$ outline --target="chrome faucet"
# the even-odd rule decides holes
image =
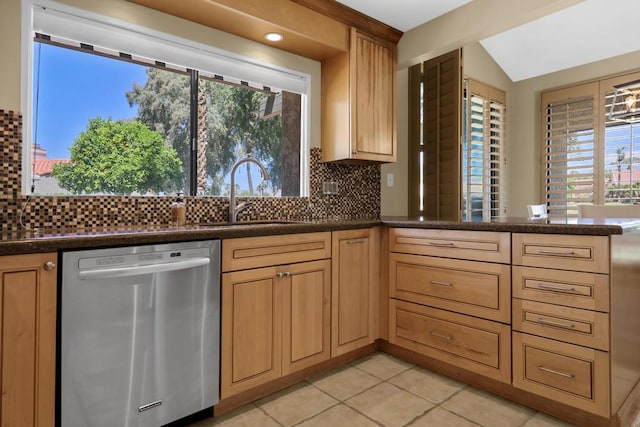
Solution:
[[[236,199],[235,176],[237,170],[240,165],[249,162],[254,163],[260,167],[263,180],[268,180],[269,178],[267,170],[262,163],[249,154],[245,157],[237,161],[233,166],[231,172],[231,184],[229,200],[229,221],[235,224],[238,215],[241,211],[249,207],[252,203],[250,202],[244,202],[237,206],[236,205]]]

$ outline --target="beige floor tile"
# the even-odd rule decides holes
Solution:
[[[353,363],[353,366],[379,378],[386,380],[411,368],[413,365],[386,354],[382,353],[377,353]]]
[[[339,402],[310,384],[303,383],[300,385],[291,387],[284,392],[279,393],[256,403],[259,407],[284,426],[290,426],[312,417]]]
[[[431,371],[418,367],[414,367],[389,380],[389,382],[412,393],[432,402],[439,403],[447,399],[452,395],[465,387],[465,384],[435,373]]]
[[[350,408],[342,404],[333,407],[298,425],[298,427],[377,427],[379,425]]]
[[[343,401],[381,382],[379,378],[373,376],[359,369],[349,366],[347,367],[310,380],[312,384],[338,400]]]
[[[257,426],[266,427],[279,427],[278,423],[258,408],[253,407],[248,410],[239,414],[230,413],[228,417],[224,416],[220,418],[214,418],[213,426],[220,427],[253,427]]]
[[[253,427],[257,426],[266,427],[279,427],[278,423],[252,404],[250,404],[218,417],[205,419],[189,425],[189,427]]]
[[[523,427],[570,427],[574,424],[570,424],[556,418],[541,413],[537,413],[537,414],[526,423],[525,423]]]
[[[433,409],[423,416],[419,418],[409,425],[411,427],[477,427],[477,424],[471,422],[459,416],[441,408],[439,407]]]
[[[432,407],[433,403],[429,402],[388,383],[381,383],[373,388],[346,401],[345,403],[368,417],[377,421],[387,427],[397,427],[402,426],[424,413]]]
[[[468,388],[460,392],[447,401],[441,404],[442,407],[463,417],[477,423],[487,427],[508,427],[519,426],[532,417],[535,411],[482,391],[475,389]]]

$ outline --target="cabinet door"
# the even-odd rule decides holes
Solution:
[[[370,284],[370,271],[372,267],[370,230],[363,230],[339,231],[333,233],[332,310],[332,356],[337,356],[364,346],[374,341],[371,309],[372,290]]]
[[[13,427],[52,426],[54,422],[55,382],[56,306],[56,276],[55,263],[58,256],[54,253],[0,257],[0,317],[1,321],[0,336],[2,392],[0,407],[0,425]]]
[[[396,66],[395,47],[384,45],[352,28],[351,32],[350,75],[352,131],[352,158],[357,159],[392,162],[396,161]]]
[[[278,275],[283,287],[283,367],[283,374],[287,374],[316,364],[330,358],[330,315],[331,281],[331,260],[323,260],[278,267]]]
[[[221,397],[225,398],[229,396],[275,379],[281,376],[281,339],[282,287],[278,285],[275,268],[271,267],[223,274],[222,281],[221,380]]]

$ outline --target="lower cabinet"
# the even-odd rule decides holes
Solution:
[[[389,334],[391,343],[500,381],[509,383],[511,379],[510,343],[511,327],[503,324],[408,302],[390,299],[390,321]]]
[[[467,370],[506,383],[511,383],[511,279],[509,260],[510,244],[509,233],[391,228],[389,232],[389,339],[390,343]]]
[[[574,407],[606,417],[610,416],[609,373],[609,353],[585,347],[518,332],[513,332],[513,385],[517,387]]]
[[[614,313],[610,311],[611,297],[619,293],[619,287],[610,274],[609,236],[583,236],[531,234],[514,234],[513,241],[513,386],[607,418],[616,413],[621,403],[620,398],[615,402],[613,390],[620,389],[616,382],[620,380],[612,374],[617,358],[629,349],[629,345],[613,338],[615,331],[611,328]],[[628,370],[629,380],[638,375],[633,368]],[[635,354],[629,358],[629,368],[634,366]],[[628,320],[633,324],[633,315],[627,315]]]
[[[56,300],[56,269],[57,253],[0,256],[0,345],[1,357],[0,362],[2,391],[0,405],[0,426],[15,427],[42,427],[54,425],[55,407]]]
[[[225,398],[329,359],[331,320],[330,306],[331,292],[331,259],[318,260],[228,272],[222,273],[221,387],[221,397]],[[257,242],[273,242],[273,250],[282,250],[282,245],[277,246],[278,236],[271,236]],[[327,248],[328,258],[330,245],[330,233],[320,240]],[[223,258],[225,245],[233,242],[223,241]],[[232,239],[239,243],[246,239]]]
[[[379,242],[377,229],[354,230],[336,231],[332,233],[332,344],[331,352],[333,357],[361,348],[377,340],[379,301],[378,295],[379,289]]]

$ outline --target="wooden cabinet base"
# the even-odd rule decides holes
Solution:
[[[477,374],[447,363],[390,343],[385,341],[380,341],[380,350],[406,361],[434,371],[515,402],[579,426],[602,427],[623,427],[635,425],[640,422],[640,383],[636,384],[634,391],[630,393],[626,401],[618,412],[607,418],[584,411],[575,408],[514,387],[508,384]]]

